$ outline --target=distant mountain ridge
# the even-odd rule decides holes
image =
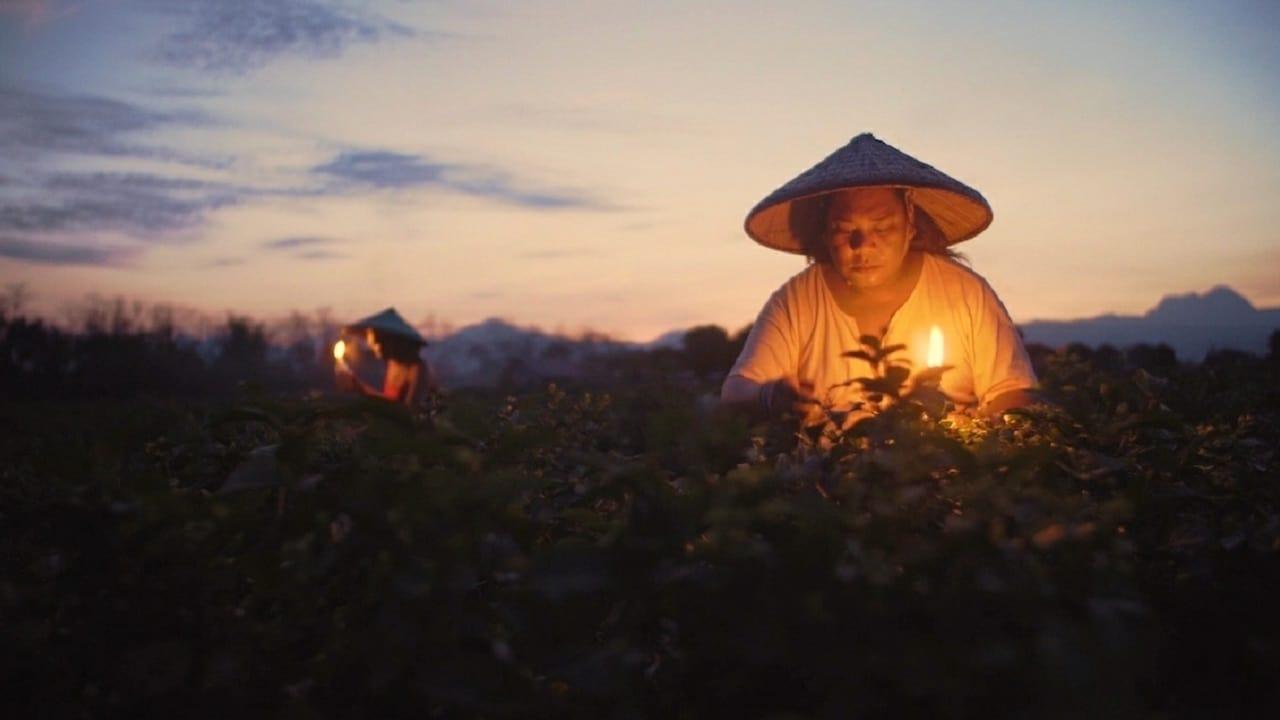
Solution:
[[[525,382],[536,379],[577,376],[581,374],[591,358],[627,350],[644,349],[642,345],[614,340],[603,335],[591,334],[576,338],[547,333],[535,328],[522,328],[498,318],[489,318],[480,323],[464,327],[444,337],[432,340],[425,352],[445,386],[493,386],[500,383]]]
[[[1230,287],[1219,285],[1206,292],[1167,295],[1143,315],[1127,316],[1112,314],[1074,320],[1031,321],[1020,326],[1026,341],[1059,348],[1075,341],[1093,346],[1109,344],[1122,348],[1142,343],[1170,345],[1182,361],[1198,362],[1213,349],[1235,349],[1265,355],[1270,334],[1280,327],[1280,308],[1259,309]],[[447,386],[493,386],[499,383],[580,376],[594,358],[621,352],[682,348],[687,328],[672,330],[647,343],[619,341],[600,334],[571,337],[518,326],[499,318],[491,318],[432,340],[425,353]]]
[[[1204,293],[1190,293],[1164,296],[1154,308],[1140,316],[1104,315],[1091,318],[1059,321],[1031,321],[1020,326],[1026,341],[1057,347],[1074,342],[1095,346],[1105,344],[1123,347],[1142,343],[1170,345],[1182,361],[1201,361],[1208,352],[1217,349],[1234,349],[1265,355],[1270,334],[1280,327],[1280,308],[1259,309],[1230,287],[1220,284]]]

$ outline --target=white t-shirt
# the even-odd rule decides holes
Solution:
[[[909,362],[913,374],[926,367],[932,327],[937,326],[942,334],[943,365],[954,366],[942,374],[940,389],[960,407],[979,406],[1008,391],[1034,388],[1037,382],[1028,355],[1005,308],[987,282],[975,272],[946,257],[925,253],[919,279],[904,304],[892,315],[881,345],[906,344],[906,349],[890,357]],[[729,374],[762,383],[789,377],[813,383],[816,398],[838,410],[859,399],[861,388],[857,383],[841,385],[852,379],[872,376],[871,366],[864,360],[842,356],[843,352],[861,348],[856,320],[839,308],[826,283],[820,264],[812,264],[775,291],[760,313],[737,360]]]

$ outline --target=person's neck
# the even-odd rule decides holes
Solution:
[[[908,253],[898,274],[889,282],[879,287],[862,289],[855,288],[846,283],[837,270],[828,264],[823,267],[829,281],[828,284],[840,307],[851,313],[867,308],[887,308],[894,311],[901,306],[910,295],[919,279],[924,261],[922,252],[913,250]]]

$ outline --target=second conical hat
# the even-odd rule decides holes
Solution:
[[[992,222],[993,214],[989,204],[979,192],[933,167],[910,156],[867,133],[863,133],[853,138],[848,144],[773,192],[751,210],[744,223],[747,234],[765,247],[796,253],[805,253],[805,245],[799,235],[816,226],[819,218],[806,216],[819,212],[823,205],[807,201],[839,190],[883,186],[911,188],[914,204],[929,215],[950,245],[976,236]]]

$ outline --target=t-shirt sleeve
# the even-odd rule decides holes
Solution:
[[[729,377],[739,376],[757,383],[767,382],[795,375],[799,364],[799,346],[794,320],[784,287],[775,292],[763,307],[749,333],[742,351],[729,373]]]
[[[1032,389],[1037,386],[1037,379],[1021,338],[1006,309],[989,285],[982,281],[981,289],[973,308],[973,352],[974,356],[973,371],[974,392],[980,405],[985,405],[1001,394],[1012,391]]]

